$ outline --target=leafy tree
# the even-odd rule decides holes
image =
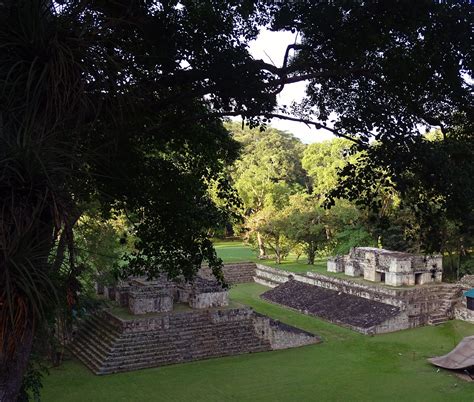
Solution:
[[[292,197],[290,205],[283,212],[285,217],[284,224],[284,233],[289,239],[297,243],[303,244],[305,253],[308,259],[308,264],[313,265],[317,251],[325,246],[328,242],[327,219],[326,212],[314,198],[299,194]]]
[[[416,218],[421,222],[423,250],[440,250],[440,228],[436,222],[442,222],[443,211],[461,221],[472,213],[472,154],[472,104],[472,44],[471,25],[472,5],[462,1],[440,2],[425,0],[414,2],[399,0],[388,2],[323,2],[311,5],[307,2],[286,3],[275,12],[272,28],[276,30],[285,29],[297,31],[301,36],[301,41],[290,48],[284,72],[289,79],[305,75],[309,82],[305,99],[290,111],[309,124],[319,127],[331,123],[330,130],[354,142],[354,151],[364,151],[363,159],[342,168],[338,189],[334,191],[327,205],[333,205],[337,196],[357,200],[375,210],[383,207],[377,186],[399,194],[404,204],[413,206]],[[440,128],[443,140],[436,142],[427,141],[419,129],[420,125]]]
[[[340,200],[329,210],[328,217],[328,230],[331,241],[329,248],[332,254],[343,255],[348,253],[352,247],[361,246],[377,246],[377,233],[374,231],[366,212],[357,208],[355,205],[344,200]]]
[[[284,212],[271,207],[267,207],[253,215],[248,220],[248,225],[251,232],[258,233],[264,243],[274,252],[276,264],[280,264],[285,257],[290,253],[291,245],[285,235],[285,230],[287,226],[287,218]]]
[[[338,179],[338,173],[350,160],[354,161],[355,157],[350,155],[350,151],[353,144],[350,140],[336,138],[335,139],[317,143],[313,143],[307,146],[304,152],[302,160],[302,165],[311,180],[312,192],[321,198],[336,186]]]
[[[357,164],[350,164],[341,171],[344,177],[333,192],[332,196],[342,196],[355,201],[362,205],[367,205],[379,215],[385,205],[383,194],[391,199],[398,198],[398,206],[384,214],[381,230],[391,228],[392,234],[396,226],[408,229],[404,237],[399,229],[398,236],[408,238],[411,244],[407,247],[418,251],[435,252],[443,251],[446,240],[446,226],[451,222],[458,227],[459,238],[472,239],[474,225],[473,216],[474,206],[473,202],[474,196],[472,183],[474,171],[474,144],[470,132],[460,132],[456,130],[438,139],[425,137],[414,140],[411,145],[403,149],[389,149],[382,143],[373,144]],[[381,169],[380,166],[387,166],[386,158],[400,158],[398,164]],[[368,182],[380,184],[376,187],[366,186]],[[413,153],[417,158],[409,158]]]
[[[2,106],[0,122],[0,200],[1,204],[0,269],[0,399],[8,401],[17,399],[36,331],[60,305],[59,300],[69,294],[68,305],[77,303],[79,268],[73,230],[91,200],[98,202],[102,211],[126,211],[138,240],[129,262],[130,272],[154,276],[159,272],[192,277],[204,259],[208,260],[218,278],[220,263],[208,237],[208,229],[226,220],[225,211],[215,205],[208,192],[208,183],[219,178],[224,167],[236,157],[238,147],[220,121],[219,113],[232,107],[244,107],[250,112],[272,109],[276,96],[263,92],[261,84],[265,74],[250,57],[245,43],[255,37],[261,20],[252,4],[217,2],[155,3],[150,1],[130,2],[73,1],[59,2],[22,0],[17,2],[6,1],[0,9],[0,102]],[[225,197],[229,186],[222,182],[220,196]]]
[[[301,165],[301,157],[305,146],[297,139],[290,134],[272,128],[262,131],[255,129],[242,128],[235,124],[228,126],[231,130],[235,139],[242,145],[241,154],[232,167],[231,172],[235,187],[243,203],[244,215],[248,217],[267,208],[279,210],[285,207],[288,203],[290,195],[302,189],[307,180],[305,172]],[[260,258],[266,255],[266,250],[262,235],[258,229],[259,226],[251,225],[257,238]],[[258,217],[254,221],[259,221]]]

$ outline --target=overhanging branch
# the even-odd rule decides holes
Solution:
[[[360,139],[352,137],[337,130],[329,127],[324,124],[305,118],[295,117],[274,113],[265,113],[259,116],[267,118],[275,118],[290,121],[296,122],[303,123],[309,126],[313,126],[317,129],[322,129],[326,130],[330,132],[334,135],[338,137],[346,139],[350,141],[359,145],[365,145]],[[210,116],[215,117],[246,116],[248,116],[248,112],[242,111],[231,111],[227,112],[212,113]]]

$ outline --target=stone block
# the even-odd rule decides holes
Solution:
[[[173,310],[173,298],[171,289],[165,289],[167,288],[160,289],[148,287],[144,287],[142,288],[137,288],[129,292],[129,302],[128,304],[130,312],[137,315],[149,313],[162,312],[168,312]]]
[[[189,304],[192,308],[201,309],[215,307],[221,307],[229,305],[229,297],[227,291],[222,291],[220,292],[198,293],[192,294],[189,298]]]
[[[349,276],[356,277],[360,276],[363,274],[361,269],[358,263],[354,262],[347,262],[345,266],[345,274]]]
[[[413,272],[412,267],[412,262],[410,259],[406,259],[392,258],[390,262],[389,270],[390,272],[399,273],[411,273]]]
[[[345,266],[344,262],[344,258],[340,256],[335,256],[337,257],[332,257],[328,259],[327,266],[327,271],[330,272],[339,273],[344,272]]]

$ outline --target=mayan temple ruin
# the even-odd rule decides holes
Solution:
[[[101,310],[83,320],[69,346],[71,351],[96,374],[101,375],[197,360],[248,353],[269,351],[319,343],[320,339],[315,335],[254,312],[250,307],[229,303],[228,291],[211,277],[210,273],[205,267],[192,283],[181,280],[172,281],[163,277],[150,281],[144,278],[132,278],[115,286],[98,287],[98,292],[116,307]],[[243,270],[231,269],[227,277],[232,284],[253,281],[254,267],[249,268],[244,265],[236,265]]]
[[[362,276],[365,280],[384,283],[393,286],[408,286],[442,282],[442,255],[430,256],[418,255],[404,252],[394,251],[369,247],[356,247],[351,249],[349,254],[345,256],[338,256],[329,259],[327,265],[328,272],[343,273],[346,275],[355,277]]]

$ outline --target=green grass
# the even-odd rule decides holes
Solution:
[[[323,343],[300,348],[202,361],[101,377],[95,376],[77,361],[70,360],[60,367],[52,369],[44,382],[43,400],[47,402],[64,401],[102,401],[312,401],[474,401],[474,385],[460,380],[452,374],[443,370],[439,371],[425,361],[427,357],[446,353],[454,347],[463,337],[474,333],[474,325],[455,320],[437,327],[425,327],[372,337],[368,337],[320,320],[263,301],[258,296],[268,288],[256,284],[237,285],[231,289],[232,300],[252,306],[255,310],[319,335],[323,338]]]
[[[266,265],[296,273],[304,273],[310,271],[324,273],[326,272],[326,266],[327,258],[322,258],[316,259],[314,265],[308,265],[306,262],[306,258],[303,254],[297,262],[296,255],[291,254],[280,264],[276,264],[275,260],[259,260],[256,251],[251,248],[240,241],[236,240],[234,241],[215,241],[214,244],[218,255],[225,263],[245,261],[250,261],[259,262]]]

